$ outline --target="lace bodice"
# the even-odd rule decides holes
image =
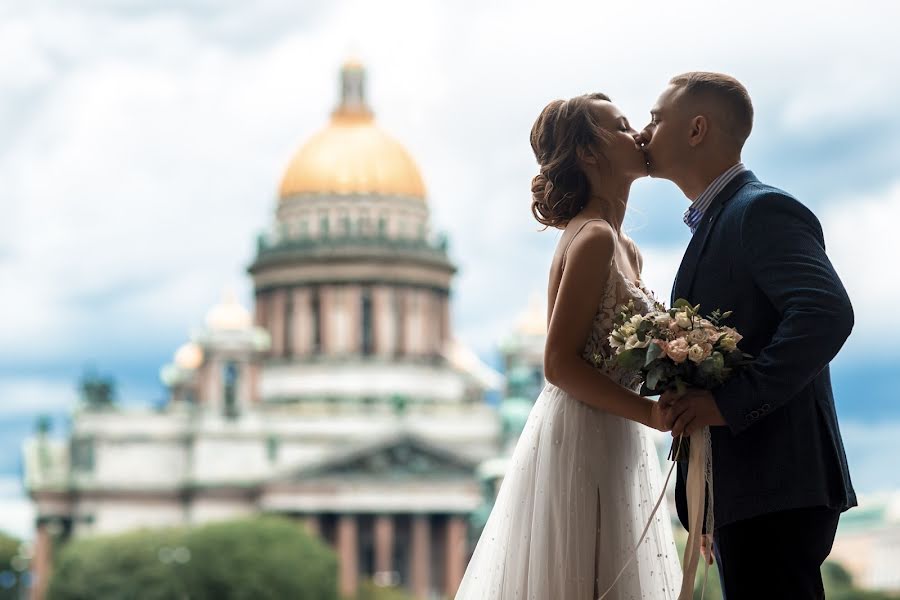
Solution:
[[[634,389],[640,382],[640,376],[638,372],[625,370],[617,366],[612,359],[614,353],[609,343],[609,336],[614,326],[615,317],[621,307],[630,301],[634,302],[635,309],[643,315],[655,309],[656,302],[652,294],[646,290],[640,281],[636,284],[627,279],[618,266],[614,257],[610,267],[609,277],[596,315],[593,320],[591,332],[582,354],[583,358],[621,385]]]

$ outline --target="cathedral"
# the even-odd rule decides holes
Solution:
[[[228,295],[208,312],[204,326],[179,348],[160,374],[170,394],[162,410],[81,405],[73,415],[68,439],[58,441],[40,433],[25,443],[25,485],[35,507],[34,597],[41,597],[52,562],[53,543],[79,536],[114,533],[142,527],[182,526],[261,513],[289,516],[333,547],[338,557],[340,593],[352,596],[362,579],[404,587],[416,598],[452,597],[461,579],[473,542],[502,474],[503,456],[523,427],[534,389],[544,380],[533,357],[514,368],[521,394],[497,407],[486,402],[486,393],[504,388],[504,378],[454,339],[450,318],[450,299],[455,268],[448,257],[446,238],[432,233],[425,185],[415,162],[403,146],[377,125],[365,94],[366,70],[352,60],[340,69],[340,99],[327,125],[297,150],[281,180],[272,226],[257,239],[256,253],[248,267],[255,295],[252,312]],[[542,315],[523,327],[523,350],[542,335]]]

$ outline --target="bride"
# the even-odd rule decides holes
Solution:
[[[653,308],[653,301],[640,282],[642,258],[635,244],[621,230],[631,184],[648,173],[638,134],[605,94],[591,94],[548,103],[531,129],[531,144],[541,170],[532,182],[532,213],[541,224],[563,230],[550,270],[548,330],[544,360],[547,383],[536,402],[512,456],[503,484],[456,596],[457,600],[586,600],[606,594],[605,599],[676,599],[681,583],[681,572],[666,503],[650,518],[662,487],[657,453],[648,428],[665,431],[660,405],[637,394],[637,375],[606,364],[611,354],[608,339],[617,307],[632,300],[643,313]],[[635,549],[647,521],[650,525],[644,541]]]

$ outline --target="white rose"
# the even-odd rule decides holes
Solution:
[[[627,323],[620,328],[621,333],[625,338],[632,336],[636,333],[636,328]]]
[[[663,313],[655,316],[655,323],[662,328],[668,328],[672,320],[671,316],[667,313]]]
[[[724,334],[719,340],[719,345],[722,349],[730,352],[736,350],[737,346],[737,342],[734,337],[728,334]]]
[[[688,359],[695,363],[699,363],[703,361],[706,357],[705,355],[706,353],[704,349],[701,345],[694,344],[689,348],[688,353]]]
[[[687,329],[691,327],[692,323],[686,312],[678,312],[675,316],[675,321],[678,326],[683,329]]]
[[[636,348],[646,348],[651,341],[649,337],[646,337],[644,341],[640,341],[637,335],[632,335],[627,338],[625,345],[627,351]]]

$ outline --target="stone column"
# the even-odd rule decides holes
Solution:
[[[349,354],[362,354],[362,321],[361,317],[362,287],[358,285],[346,285],[343,294],[344,306],[344,312],[346,321],[345,330],[345,340],[343,346]]]
[[[320,286],[319,306],[321,341],[321,353],[324,355],[329,355],[334,353],[334,344],[332,339],[334,330],[332,319],[334,298],[332,286]]]
[[[258,363],[255,361],[247,365],[247,378],[250,383],[250,401],[252,405],[257,405],[260,401],[260,389],[259,385],[260,367]]]
[[[441,337],[441,348],[450,339],[450,320],[449,297],[447,293],[443,293],[440,300],[440,308],[441,330],[440,339]]]
[[[403,356],[409,353],[407,341],[407,300],[406,289],[401,287],[394,287],[394,308],[395,314],[394,318],[395,330],[395,342],[394,349],[396,354]]]
[[[271,338],[271,353],[273,357],[282,357],[285,351],[284,341],[285,317],[286,306],[285,297],[285,290],[280,289],[272,291],[270,303],[271,312],[269,316],[269,331]]]
[[[375,286],[372,290],[373,330],[376,355],[383,357],[388,357],[392,355],[394,347],[394,335],[395,331],[394,314],[392,303],[392,290],[386,286]]]
[[[465,568],[467,536],[467,525],[465,519],[460,516],[451,516],[447,522],[446,530],[445,565],[445,595],[451,597],[455,596],[464,574]]]
[[[393,517],[386,515],[380,515],[375,518],[374,527],[375,549],[375,564],[376,580],[377,582],[379,573],[387,574],[395,570],[393,566],[394,538],[394,528]]]
[[[412,521],[411,563],[410,567],[412,590],[413,596],[418,600],[425,600],[429,598],[431,576],[430,571],[431,558],[430,553],[431,538],[430,519],[429,515],[414,515]]]
[[[298,356],[308,356],[310,353],[313,333],[311,319],[310,296],[310,290],[307,288],[301,288],[294,291],[293,300],[294,314],[292,323],[293,327],[292,338],[294,354]]]
[[[358,527],[356,517],[352,515],[341,515],[338,520],[337,541],[337,546],[339,562],[339,588],[342,595],[347,597],[356,595],[358,579]]]
[[[255,325],[265,328],[267,328],[268,324],[267,322],[268,316],[267,311],[268,295],[260,292],[257,292],[255,300],[255,318],[254,316]]]
[[[33,583],[30,592],[29,600],[44,600],[51,574],[52,564],[52,542],[48,527],[48,523],[46,521],[37,523],[35,534],[34,543],[34,551],[31,568]]]

